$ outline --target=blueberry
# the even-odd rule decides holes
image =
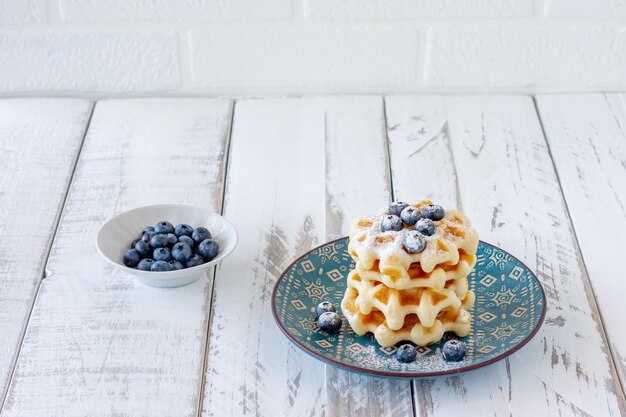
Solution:
[[[186,236],[191,236],[194,229],[190,225],[184,224],[179,224],[175,226],[174,232],[177,237]]]
[[[141,239],[150,241],[149,240],[155,235],[156,235],[156,232],[152,231],[148,231],[143,233]]]
[[[168,245],[169,241],[167,234],[156,234],[151,238],[150,243],[154,248],[165,247]]]
[[[211,239],[206,239],[199,244],[197,251],[207,262],[211,260],[217,256],[219,249],[217,242]]]
[[[318,321],[318,327],[323,331],[329,333],[335,333],[341,328],[342,324],[341,317],[335,312],[324,312],[319,316]]]
[[[161,234],[165,234],[172,233],[174,232],[174,228],[172,224],[170,222],[166,221],[161,221],[155,225],[154,230],[156,233]]]
[[[149,242],[150,241],[148,241],[142,239],[135,244],[135,249],[139,254],[143,256],[147,256],[152,252],[152,248]]]
[[[192,251],[190,246],[186,243],[182,242],[177,242],[173,247],[171,251],[172,258],[177,261],[185,263],[192,255]]]
[[[402,220],[398,216],[394,215],[386,215],[383,219],[381,223],[381,231],[384,232],[391,230],[398,231],[402,230],[403,226]]]
[[[415,226],[415,230],[419,231],[421,233],[426,236],[431,236],[435,233],[436,229],[436,226],[434,222],[430,219],[426,218],[422,218],[417,222]]]
[[[172,267],[168,262],[164,261],[157,261],[152,264],[150,271],[171,271]]]
[[[194,241],[191,237],[182,235],[178,239],[178,241],[181,242],[188,244],[190,248],[194,249],[192,248],[195,246],[195,242]]]
[[[328,312],[336,312],[336,309],[334,305],[328,301],[324,301],[317,305],[316,310],[316,317],[319,318],[323,313]]]
[[[467,346],[464,342],[457,340],[453,339],[447,341],[444,345],[442,351],[444,360],[446,361],[457,362],[462,360],[465,356],[467,350]]]
[[[171,260],[171,256],[170,249],[166,247],[162,247],[160,248],[156,248],[153,253],[153,259],[156,261],[165,261],[167,262]]]
[[[194,241],[198,244],[207,239],[211,239],[212,237],[210,233],[207,228],[201,227],[196,228],[192,233],[192,237]]]
[[[404,236],[402,241],[404,248],[408,253],[413,254],[418,253],[424,250],[426,243],[425,238],[423,234],[416,230],[412,230],[407,232]]]
[[[421,214],[420,210],[412,206],[409,206],[402,210],[402,211],[400,215],[401,218],[404,223],[408,225],[413,225],[421,218]]]
[[[154,264],[154,260],[149,258],[145,258],[140,261],[137,267],[138,270],[149,271],[150,271],[153,264]]]
[[[396,358],[399,362],[406,363],[410,363],[415,361],[417,355],[417,351],[414,345],[408,344],[402,344],[398,349],[396,353]]]
[[[135,245],[142,239],[135,239],[131,244],[130,248],[133,249],[135,248]]]
[[[194,267],[200,265],[204,263],[204,260],[202,256],[198,254],[193,254],[186,262],[186,266],[189,268]]]
[[[170,233],[168,234],[167,235],[168,241],[168,245],[171,246],[178,242],[178,238],[175,234],[171,233]]]
[[[148,226],[143,229],[143,233],[152,232],[156,231],[154,230],[156,229],[152,226]]]
[[[431,204],[426,206],[422,209],[422,216],[429,219],[437,221],[437,220],[441,220],[445,215],[445,211],[442,206],[438,205]]]
[[[175,260],[171,260],[168,262],[172,268],[172,270],[179,270],[184,269],[184,265],[182,263]]]
[[[409,206],[407,203],[403,202],[392,202],[389,207],[388,212],[388,213],[392,215],[399,216],[404,209],[405,208]]]
[[[139,263],[141,259],[141,257],[139,253],[134,249],[130,249],[125,252],[123,256],[123,261],[126,266],[132,268],[136,267]]]

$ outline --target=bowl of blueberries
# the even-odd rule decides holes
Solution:
[[[97,235],[96,244],[98,250],[104,259],[116,267],[133,275],[141,282],[152,287],[175,287],[190,284],[205,275],[209,269],[223,260],[235,249],[237,242],[237,232],[230,222],[210,209],[174,204],[164,204],[136,208],[117,215],[104,223]]]

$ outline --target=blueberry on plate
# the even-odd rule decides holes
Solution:
[[[165,247],[168,246],[169,241],[168,236],[167,234],[155,234],[150,240],[150,244],[155,248]]]
[[[180,262],[175,260],[171,260],[168,262],[172,268],[172,270],[179,270],[184,269],[184,265]]]
[[[467,350],[467,346],[464,342],[454,339],[447,341],[444,345],[442,351],[443,357],[445,361],[454,362],[462,361],[465,356]]]
[[[123,261],[126,266],[132,268],[136,267],[139,263],[141,259],[141,257],[139,253],[134,249],[130,249],[125,252],[123,256]]]
[[[169,248],[165,247],[159,247],[161,248],[156,248],[153,253],[153,259],[156,261],[162,261],[169,262],[171,259],[171,253]]]
[[[154,230],[157,234],[163,234],[174,233],[174,227],[170,222],[166,221],[161,221],[155,225]]]
[[[402,243],[404,248],[407,253],[414,254],[421,252],[424,250],[426,244],[426,240],[423,234],[416,230],[411,230],[406,233],[403,237]]]
[[[435,221],[440,220],[445,216],[445,211],[442,206],[438,205],[431,204],[426,206],[422,209],[422,215],[424,218],[428,218]]]
[[[196,228],[192,233],[192,239],[198,244],[207,239],[211,239],[212,237],[210,233],[207,228],[201,227]]]
[[[175,234],[171,233],[168,233],[167,235],[168,241],[168,245],[171,246],[178,242],[178,238]]]
[[[154,271],[158,272],[165,271],[171,271],[172,267],[168,262],[164,261],[155,261],[152,265],[150,271]]]
[[[324,301],[324,302],[319,303],[316,308],[316,317],[319,318],[323,313],[328,312],[336,312],[336,309],[334,305],[328,301]]]
[[[173,259],[183,263],[188,261],[193,255],[191,247],[187,243],[183,242],[178,242],[172,247],[171,254]]]
[[[400,215],[401,218],[404,223],[408,225],[414,225],[421,218],[421,214],[420,210],[415,207],[411,206],[409,206],[402,210],[402,211]]]
[[[399,231],[403,229],[403,224],[401,218],[395,215],[386,215],[383,219],[381,223],[381,231],[384,232],[391,230],[395,231]]]
[[[186,262],[186,266],[189,268],[194,267],[200,265],[204,263],[204,260],[202,256],[198,254],[193,254]]]
[[[197,253],[199,253],[207,262],[215,258],[219,252],[219,248],[217,242],[211,239],[206,239],[200,243],[197,249]]]
[[[156,229],[152,226],[148,226],[144,228],[142,232],[145,233],[150,232],[154,232],[155,230]]]
[[[131,244],[130,248],[133,249],[135,248],[135,245],[142,239],[135,239]]]
[[[400,216],[401,213],[405,208],[409,206],[407,203],[403,202],[392,202],[389,207],[388,212],[391,215]]]
[[[421,233],[426,236],[431,236],[435,233],[436,229],[436,226],[434,222],[430,219],[426,218],[422,218],[417,222],[415,226],[415,230],[419,231]]]
[[[323,312],[319,317],[317,322],[320,329],[321,330],[328,333],[335,333],[341,328],[342,324],[341,317],[335,312]]]
[[[139,254],[143,256],[147,256],[152,252],[152,248],[149,242],[150,241],[143,240],[143,239],[138,241],[135,245],[135,249]]]
[[[179,224],[175,226],[174,233],[177,237],[185,236],[189,236],[190,237],[192,235],[194,228],[187,224]]]
[[[193,248],[195,244],[194,240],[191,237],[183,235],[178,238],[178,241],[181,242],[186,243],[191,248]]]
[[[402,344],[398,349],[396,353],[396,358],[399,362],[406,363],[410,363],[416,360],[417,352],[416,347],[410,344]]]
[[[153,259],[147,258],[145,258],[140,261],[137,267],[138,270],[146,271],[150,271],[153,264],[155,263]]]

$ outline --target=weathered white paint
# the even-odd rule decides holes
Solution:
[[[102,100],[96,107],[47,264],[48,275],[43,281],[30,321],[2,416],[192,416],[196,414],[206,336],[210,278],[179,289],[159,289],[143,286],[124,273],[107,265],[96,252],[94,241],[99,226],[112,215],[136,206],[162,202],[183,203],[220,208],[221,203],[225,148],[229,129],[231,103],[225,100],[191,99]]]
[[[270,308],[271,291],[280,273],[291,261],[314,245],[347,232],[353,216],[374,210],[387,203],[389,196],[382,103],[379,97],[247,100],[236,103],[224,215],[236,224],[242,237],[238,251],[219,268],[216,276],[203,407],[203,416],[281,415],[300,416],[386,415],[405,416],[412,414],[409,383],[371,379],[328,368],[321,363],[301,352],[282,335],[273,321]]]
[[[61,210],[77,155],[91,114],[92,104],[86,101],[70,99],[0,99],[0,152],[1,158],[0,195],[0,332],[2,339],[0,346],[0,394],[4,396],[36,290],[43,275],[44,266],[56,223]]]
[[[624,233],[626,229],[626,108],[624,95],[589,94],[585,95],[547,95],[537,97],[537,104],[579,243],[603,320],[623,387],[626,388],[626,329],[622,323],[626,285],[624,273],[615,269],[624,255]]]
[[[416,404],[420,415],[448,416],[461,411],[466,416],[503,415],[583,415],[604,416],[624,414],[624,403],[602,333],[602,329],[553,167],[531,99],[527,97],[392,97],[387,99],[388,126],[398,126],[389,132],[394,189],[404,200],[426,194],[447,204],[453,203],[449,189],[438,189],[442,177],[458,176],[456,199],[484,239],[504,248],[520,258],[536,272],[544,285],[548,299],[548,312],[544,326],[530,343],[507,360],[461,376],[415,382]],[[415,131],[411,127],[418,119],[424,124],[424,133],[412,140]],[[395,175],[396,171],[413,172],[413,175]],[[431,150],[445,153],[447,148],[448,156],[435,155]],[[433,163],[434,158],[442,159],[442,164]],[[436,132],[448,130],[435,139]]]

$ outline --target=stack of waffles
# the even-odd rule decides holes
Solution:
[[[391,346],[401,341],[410,341],[419,346],[424,346],[439,341],[447,331],[451,331],[462,337],[470,333],[471,315],[468,311],[473,307],[475,295],[468,287],[468,277],[475,265],[478,235],[465,215],[457,210],[446,210],[442,219],[435,221],[436,229],[433,235],[425,237],[426,244],[420,253],[408,253],[403,244],[404,235],[415,227],[404,224],[402,230],[381,232],[381,222],[388,212],[385,208],[373,216],[356,219],[350,232],[349,252],[356,263],[347,280],[347,288],[342,304],[342,309],[353,330],[360,335],[371,332],[381,346]],[[419,209],[432,204],[428,199],[412,205]]]

